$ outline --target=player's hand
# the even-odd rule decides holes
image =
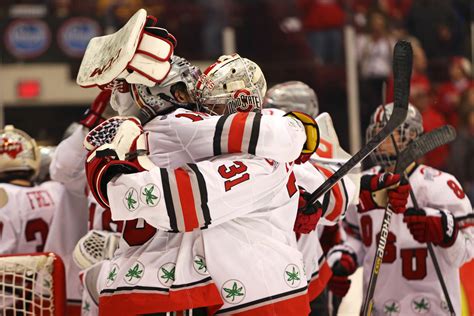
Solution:
[[[387,204],[390,203],[395,213],[404,213],[406,210],[406,206],[409,196],[410,186],[408,182],[398,174],[386,173],[382,173],[374,175],[365,175],[361,177],[360,200],[359,208],[363,211],[367,211],[382,208],[386,208]]]
[[[103,116],[103,114],[108,105],[110,101],[112,91],[107,89],[101,91],[92,103],[90,107],[87,109],[79,123],[88,128],[91,129],[102,123],[105,119]]]
[[[355,256],[352,252],[347,250],[342,244],[333,248],[328,254],[327,261],[332,270],[333,274],[331,278],[328,283],[328,287],[336,296],[340,297],[344,297],[347,293],[351,285],[351,281],[348,277],[354,273],[357,268],[357,264]]]
[[[299,197],[298,210],[297,215],[294,226],[294,232],[301,234],[307,234],[316,229],[316,227],[322,215],[323,211],[321,204],[317,200],[316,205],[308,205],[307,201],[309,200],[310,194],[300,187],[299,190],[300,195]]]
[[[429,242],[442,247],[449,247],[453,245],[456,239],[459,229],[453,215],[447,211],[430,209],[426,211],[423,209],[410,208],[405,212],[403,221],[406,223],[409,230],[414,239],[421,243]]]
[[[307,139],[303,147],[301,154],[294,162],[298,164],[303,163],[309,160],[311,156],[317,149],[319,145],[320,138],[319,137],[319,131],[318,126],[314,118],[309,115],[305,113],[296,111],[292,111],[285,114],[284,116],[291,117],[300,121],[303,125],[305,129]]]
[[[86,175],[89,187],[93,195],[99,204],[105,208],[109,208],[109,204],[107,194],[107,183],[116,176],[122,174],[129,174],[151,169],[155,166],[148,158],[148,149],[147,136],[144,132],[139,122],[133,118],[119,118],[122,120],[114,133],[100,136],[102,124],[92,130],[86,137],[85,143],[92,148],[86,159]],[[101,146],[93,147],[89,141],[95,139],[93,143]],[[108,124],[111,119],[103,123]],[[104,140],[98,141],[103,138]]]

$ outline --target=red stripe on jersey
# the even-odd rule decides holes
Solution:
[[[207,307],[210,310],[215,311],[219,309],[223,303],[218,290],[214,283],[201,286],[178,290],[171,290],[169,293],[148,291],[141,289],[137,292],[108,295],[101,295],[99,302],[99,316],[109,316],[124,315],[124,310],[129,315],[137,315],[185,310],[193,308]]]
[[[228,140],[228,153],[241,153],[242,142],[244,134],[245,128],[245,123],[247,119],[249,112],[241,112],[236,114],[235,114],[230,126]]]
[[[332,210],[328,210],[331,212],[324,216],[327,220],[332,221],[333,221],[344,212],[344,205],[343,200],[344,198],[341,189],[341,180],[337,184],[333,186],[331,190],[333,194],[334,200],[335,198],[334,205],[334,209]],[[322,165],[317,165],[317,168],[321,171],[322,171],[326,178],[328,178],[333,175],[334,172],[321,166]]]
[[[324,290],[332,275],[332,271],[326,261],[324,261],[324,262],[319,269],[319,273],[318,274],[315,278],[311,279],[308,288],[308,294],[309,300],[310,302],[317,298],[323,290]]]
[[[194,229],[199,227],[199,224],[196,212],[196,208],[193,193],[190,177],[188,173],[182,168],[177,168],[174,172],[176,177],[177,189],[178,190],[185,227],[186,232],[192,231]]]
[[[301,293],[303,294],[288,299],[275,302],[276,301],[269,301],[266,305],[240,312],[232,312],[231,315],[240,316],[262,316],[285,315],[308,315],[310,312],[310,310],[307,292],[306,291]]]

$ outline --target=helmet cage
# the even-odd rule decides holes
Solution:
[[[401,151],[407,147],[411,142],[423,133],[423,125],[421,114],[414,106],[410,104],[407,117],[404,123],[397,127],[398,137],[393,137],[396,143],[398,150]],[[384,106],[379,106],[371,117],[371,122],[366,131],[366,138],[367,142],[375,136],[379,131],[385,127],[390,117],[393,110],[393,102]],[[381,145],[372,152],[371,157],[376,164],[386,168],[394,166],[397,158],[395,148],[392,153],[387,152],[382,145]],[[392,140],[390,142],[393,147]]]

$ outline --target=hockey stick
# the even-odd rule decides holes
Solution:
[[[412,65],[412,51],[411,44],[406,41],[400,41],[395,45],[393,57],[393,69],[395,81],[394,90],[394,96],[395,100],[394,105],[393,112],[389,120],[382,130],[378,133],[362,148],[354,155],[320,186],[311,194],[308,200],[308,205],[314,204],[318,198],[326,193],[339,181],[359,163],[369,155],[373,151],[401,124],[405,121],[408,111],[408,103],[409,89]],[[304,212],[306,214],[311,213],[311,209],[309,206]]]
[[[398,155],[397,161],[394,172],[397,174],[403,173],[407,168],[407,167],[430,151],[438,147],[446,144],[454,140],[456,134],[454,128],[448,125],[434,130],[419,137],[411,143]],[[370,315],[373,307],[373,297],[385,250],[391,219],[393,212],[392,206],[388,204],[385,211],[379,237],[377,241],[376,254],[372,267],[372,270],[363,307],[363,315]]]
[[[435,270],[437,276],[439,281],[451,315],[455,315],[454,308],[447,289],[446,284],[440,270],[439,264],[433,248],[432,244],[428,242],[427,244],[427,248],[433,263]],[[446,126],[446,136],[450,138],[452,142],[456,138],[456,133],[454,128]],[[383,88],[382,95],[384,111],[384,120],[387,121],[387,115],[385,110],[386,100],[386,83],[384,83]],[[392,144],[395,150],[397,156],[401,153],[393,134],[390,135]],[[418,209],[419,207],[415,196],[412,188],[411,187],[409,191],[414,207]],[[405,170],[404,175],[405,179],[410,182]]]

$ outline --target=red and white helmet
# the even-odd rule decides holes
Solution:
[[[411,104],[409,104],[407,116],[404,123],[400,125],[397,129],[399,136],[395,138],[397,146],[400,151],[407,147],[408,144],[423,133],[423,122],[421,114],[416,107]],[[366,140],[367,142],[375,136],[386,124],[393,112],[393,103],[389,103],[384,106],[383,105],[379,105],[371,117],[370,123],[366,131]],[[396,161],[396,155],[387,153],[384,149],[384,146],[378,146],[371,155],[378,165],[385,167],[393,166]]]
[[[277,108],[286,112],[293,111],[298,111],[306,113],[314,117],[318,116],[319,110],[318,100],[314,90],[306,84],[300,81],[289,81],[283,83],[277,84],[267,91],[263,104],[264,107]]]
[[[4,177],[11,173],[24,172],[26,177],[30,179],[35,176],[38,172],[40,164],[40,155],[38,147],[35,140],[23,131],[15,128],[11,125],[7,125],[4,129],[0,130],[0,177]]]
[[[212,113],[215,105],[225,105],[227,113],[258,111],[262,108],[263,100],[267,87],[265,77],[259,66],[254,62],[237,54],[231,55],[223,55],[213,64],[206,69],[199,79],[196,85],[196,94],[198,103],[206,108]]]

